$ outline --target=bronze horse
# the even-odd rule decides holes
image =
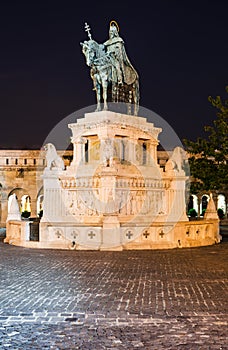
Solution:
[[[95,40],[90,39],[89,41],[85,41],[81,43],[82,47],[82,51],[86,58],[86,64],[91,67],[90,74],[94,84],[94,90],[96,91],[97,105],[96,111],[100,111],[101,107],[102,97],[104,102],[103,110],[107,110],[108,106],[107,102],[122,102],[126,103],[127,107],[127,113],[137,115],[139,108],[139,82],[137,73],[134,70],[134,81],[129,84],[124,83],[120,84],[112,80],[112,76],[113,64],[112,58],[109,53],[106,53],[102,44],[98,44]],[[132,67],[127,67],[129,71],[134,69]]]

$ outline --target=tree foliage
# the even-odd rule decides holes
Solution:
[[[191,182],[191,192],[196,193],[204,191],[209,191],[217,193],[219,192],[226,193],[228,192],[228,100],[222,101],[220,96],[213,98],[209,95],[208,100],[217,110],[217,117],[213,122],[213,126],[205,126],[204,129],[207,134],[206,138],[199,137],[195,142],[185,139],[184,142],[186,146],[186,149],[190,156],[189,161],[192,181]],[[228,85],[225,90],[228,94]]]

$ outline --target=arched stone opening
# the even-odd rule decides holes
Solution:
[[[21,188],[14,188],[13,191],[12,189],[8,195],[8,210],[9,212],[10,201],[12,197],[11,197],[14,193],[15,195],[19,205],[20,211],[22,214],[26,212],[30,214],[25,214],[27,218],[31,213],[31,198],[27,191],[25,189]]]
[[[31,215],[31,198],[30,196],[26,194],[21,197],[20,209],[21,211],[22,217],[27,218]]]
[[[36,210],[37,216],[41,217],[42,216],[43,208],[43,199],[44,201],[43,186],[39,191],[37,197],[36,206]]]
[[[227,215],[227,211],[226,206],[227,208],[225,195],[221,194],[220,193],[217,197],[217,208],[218,210],[222,210],[224,214],[225,217]]]
[[[201,198],[200,207],[200,216],[204,216],[205,211],[207,208],[207,207],[210,197],[208,194],[203,194]]]
[[[196,212],[197,214],[198,212],[198,199],[196,195],[195,194],[191,194],[193,195],[190,195],[188,205],[188,213],[190,209],[194,209]]]

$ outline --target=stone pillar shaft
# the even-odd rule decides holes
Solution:
[[[75,165],[78,165],[85,162],[85,143],[87,142],[85,138],[83,137],[82,137],[74,141],[73,139],[72,143],[73,141],[73,152],[74,150],[73,158],[73,162],[71,162]]]
[[[152,142],[148,142],[148,147],[147,154],[148,152],[147,159],[147,164],[150,165],[157,164],[157,148],[156,150],[157,145]]]
[[[128,146],[128,154],[125,156],[127,156],[127,160],[134,164],[138,163],[137,162],[136,157],[136,146],[138,142],[138,139],[132,137],[128,139],[127,138]]]

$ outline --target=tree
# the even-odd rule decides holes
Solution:
[[[203,191],[215,193],[224,193],[227,197],[228,191],[228,100],[222,101],[220,95],[213,99],[210,95],[208,99],[212,106],[218,109],[217,118],[213,122],[213,126],[205,126],[204,129],[207,134],[206,138],[199,137],[195,142],[185,139],[183,140],[186,146],[186,149],[190,156],[189,158],[189,162],[191,174],[191,192],[196,194]],[[225,90],[228,94],[228,85]]]

